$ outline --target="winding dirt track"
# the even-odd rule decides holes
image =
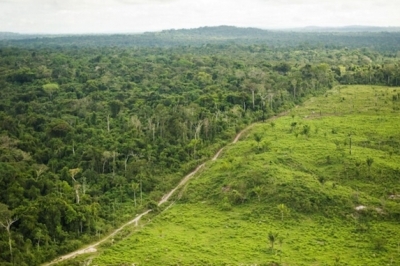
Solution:
[[[46,266],[49,265],[53,265],[62,261],[64,261],[75,257],[82,254],[95,252],[97,251],[96,247],[112,237],[122,230],[125,227],[134,223],[137,225],[139,221],[144,215],[148,214],[151,210],[147,210],[132,220],[126,223],[114,231],[109,235],[85,248],[82,248],[71,253],[61,256],[50,262],[42,265]]]
[[[96,247],[103,243],[107,240],[111,238],[119,232],[125,227],[134,223],[136,227],[141,218],[151,212],[151,210],[148,210],[135,217],[135,218],[116,229],[111,234],[96,242],[87,247],[82,248],[77,250],[73,252],[59,257],[48,263],[43,264],[42,266],[48,266],[53,265],[58,263],[75,257],[82,254],[95,252],[97,251]],[[177,186],[168,193],[162,197],[162,199],[158,202],[158,206],[159,206],[168,201],[170,197],[174,194],[174,192],[189,181],[191,177],[193,177],[199,170],[205,166],[205,163],[203,163],[194,170],[183,178]],[[237,134],[231,144],[237,143],[244,132],[248,130],[256,124],[251,124]],[[224,148],[221,148],[212,158],[211,160],[214,161],[218,159]],[[273,117],[268,121],[271,121],[283,115],[288,114],[285,112]]]

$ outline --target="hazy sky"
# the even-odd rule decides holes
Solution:
[[[277,0],[0,0],[0,31],[8,31],[24,33],[116,33],[154,31],[165,29],[193,28],[204,26],[229,25],[247,27],[270,28],[286,28],[310,26],[333,26],[356,25],[389,26],[400,26],[400,0]]]

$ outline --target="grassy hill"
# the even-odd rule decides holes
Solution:
[[[142,220],[143,228],[131,229],[121,241],[107,242],[97,255],[88,255],[78,260],[89,265],[400,265],[400,186],[399,182],[400,172],[400,88],[372,86],[341,86],[328,91],[324,96],[310,99],[303,105],[291,110],[287,115],[254,125],[239,142],[226,147],[219,159],[207,163],[205,168],[175,196],[173,204],[151,219]],[[64,262],[70,265],[74,262]]]

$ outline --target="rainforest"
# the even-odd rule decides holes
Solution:
[[[177,30],[131,35],[59,36],[34,36],[18,39],[1,38],[0,46],[0,265],[40,265],[102,239],[138,215],[150,211],[145,217],[104,241],[95,254],[86,254],[71,260],[60,261],[60,265],[393,265],[399,264],[400,174],[400,137],[399,133],[400,93],[400,32],[365,32],[311,33],[277,32],[235,27],[208,27],[190,30]],[[202,167],[162,205],[159,200],[198,166]]]

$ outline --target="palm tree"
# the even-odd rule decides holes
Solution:
[[[259,134],[255,134],[254,136],[254,140],[258,143],[257,144],[258,149],[260,149],[260,143],[262,139],[262,136]]]
[[[278,233],[274,233],[270,231],[268,235],[268,238],[271,245],[271,249],[275,248],[274,247],[274,243],[276,240],[278,236]]]
[[[281,219],[283,222],[284,215],[290,214],[289,213],[290,211],[288,207],[284,204],[279,204],[278,207],[279,212],[280,211],[281,215]]]
[[[373,165],[374,159],[369,157],[366,159],[366,164],[367,164],[369,171],[369,175],[371,171],[371,169],[370,171],[371,167],[372,163]]]

